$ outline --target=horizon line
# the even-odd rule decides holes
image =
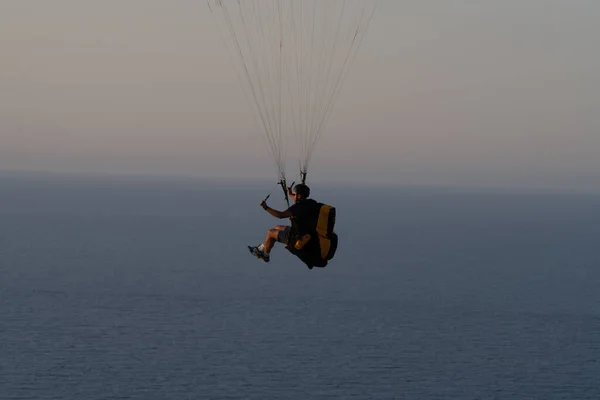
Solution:
[[[169,173],[160,174],[154,173],[135,173],[129,172],[115,173],[101,172],[95,173],[91,172],[22,170],[0,170],[0,179],[49,179],[82,181],[80,180],[123,182],[141,182],[171,183],[192,182],[222,186],[233,183],[246,185],[259,184],[277,184],[272,180],[261,178],[214,177]],[[600,195],[600,189],[587,188],[541,187],[465,185],[420,184],[410,183],[356,181],[327,179],[318,181],[313,186],[320,188],[329,186],[335,188],[349,189],[353,188],[366,189],[378,189],[407,190],[478,193],[510,193],[533,194],[561,194]]]

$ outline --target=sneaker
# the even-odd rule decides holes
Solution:
[[[251,254],[258,258],[263,260],[264,262],[268,262],[270,261],[270,257],[269,254],[265,253],[264,252],[259,250],[258,247],[248,246],[248,248]]]

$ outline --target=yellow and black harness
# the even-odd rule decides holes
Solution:
[[[329,260],[333,259],[338,245],[338,237],[334,230],[336,215],[336,211],[335,207],[322,203],[315,202],[314,215],[311,219],[310,229],[306,232],[292,232],[293,235],[287,247],[288,250],[299,258],[311,269],[314,267],[323,267],[327,266]]]

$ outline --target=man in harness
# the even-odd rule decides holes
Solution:
[[[335,209],[317,202],[310,198],[310,188],[304,184],[297,184],[294,191],[289,187],[288,194],[295,203],[285,211],[280,211],[270,208],[265,201],[261,201],[261,207],[274,217],[279,219],[290,218],[292,226],[279,225],[268,231],[264,243],[256,247],[248,246],[250,253],[266,262],[270,262],[270,253],[276,242],[284,244],[288,250],[302,260],[310,268],[327,266],[327,260],[332,258],[337,246],[337,236],[333,232],[333,225],[335,217]],[[327,228],[327,221],[320,219],[324,214],[331,227]],[[335,244],[332,245],[332,236],[335,236]],[[324,228],[320,233],[318,226]]]

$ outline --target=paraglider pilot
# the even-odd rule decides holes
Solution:
[[[295,186],[295,191],[288,187],[288,194],[295,203],[285,211],[279,211],[269,207],[264,200],[260,203],[261,207],[271,215],[276,218],[281,219],[290,218],[292,225],[278,225],[268,231],[264,242],[257,247],[248,246],[250,252],[258,258],[266,262],[270,262],[270,253],[276,242],[283,243],[286,247],[297,240],[302,238],[306,234],[313,230],[318,216],[318,203],[310,198],[310,188],[304,184],[299,184]]]

